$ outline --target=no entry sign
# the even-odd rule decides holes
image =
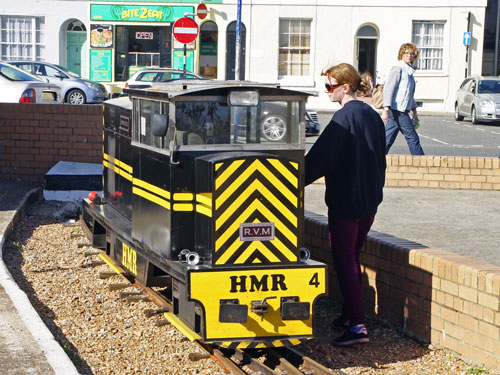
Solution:
[[[196,22],[192,18],[184,17],[179,19],[174,23],[173,28],[173,34],[176,40],[181,43],[188,44],[192,42],[197,38],[199,30]]]
[[[197,8],[197,15],[199,19],[203,19],[207,17],[208,13],[208,11],[207,7],[204,3],[200,3]]]

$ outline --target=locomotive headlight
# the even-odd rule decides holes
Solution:
[[[229,106],[257,106],[259,102],[259,95],[258,91],[250,90],[252,91],[235,91],[230,92],[228,96],[228,102]]]

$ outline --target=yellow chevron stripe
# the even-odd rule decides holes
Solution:
[[[227,179],[227,178],[231,176],[235,170],[239,168],[239,166],[246,160],[242,159],[244,160],[237,160],[233,161],[229,167],[216,179],[215,186],[216,191]]]
[[[221,161],[220,163],[216,163],[215,167],[215,171],[217,171],[223,164]]]
[[[133,168],[127,164],[105,153],[103,155],[104,159],[109,161],[123,169],[129,173],[131,173],[133,172]]]
[[[146,182],[137,178],[133,178],[133,184],[150,191],[155,193],[166,199],[170,200],[170,192],[167,191],[156,186]]]
[[[212,217],[212,211],[211,207],[207,207],[207,206],[201,204],[197,204],[196,207],[196,212],[197,212],[206,216],[211,217]]]
[[[271,171],[258,160],[255,160],[249,167],[245,169],[231,185],[220,195],[216,201],[216,210],[233,194],[233,192],[247,180],[251,174],[258,170],[271,183],[297,208],[297,197],[287,188],[285,186]]]
[[[249,206],[239,217],[234,220],[232,225],[219,237],[216,241],[215,251],[218,251],[222,246],[229,238],[235,231],[239,230],[239,224],[244,222],[253,212],[258,211],[262,213],[269,221],[275,223],[275,228],[281,232],[294,246],[297,246],[297,236],[288,229],[287,226],[277,219],[274,214],[257,199],[256,198]]]
[[[282,162],[277,159],[268,159],[268,160],[285,178],[296,188],[298,188],[298,178],[285,167]]]
[[[194,194],[192,193],[174,193],[173,196],[173,200],[176,201],[192,201],[194,198]]]
[[[133,186],[133,193],[142,197],[165,208],[169,210],[170,210],[170,202],[150,193],[139,188],[135,186]]]
[[[284,214],[284,215],[296,228],[297,224],[297,218],[275,195],[271,193],[267,187],[262,184],[259,180],[254,180],[238,197],[237,199],[233,201],[229,207],[217,218],[215,228],[217,230],[229,219],[238,208],[240,208],[253,192],[256,191],[260,192],[265,198],[269,200],[271,204]]]
[[[196,201],[205,205],[211,208],[212,208],[212,193],[198,193],[200,194],[196,194]]]
[[[235,260],[234,264],[241,264],[245,263],[252,254],[257,250],[261,252],[271,263],[277,263],[281,260],[273,254],[262,242],[255,241]]]
[[[298,170],[298,168],[299,164],[295,162],[290,162],[290,163],[294,168]]]

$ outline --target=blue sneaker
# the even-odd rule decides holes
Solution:
[[[333,344],[339,346],[347,346],[355,344],[363,343],[367,343],[371,340],[369,340],[368,332],[364,324],[360,324],[350,328],[346,330],[338,337],[334,339]]]

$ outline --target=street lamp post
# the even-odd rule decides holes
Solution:
[[[241,42],[241,6],[242,2],[243,1],[239,0],[237,2],[237,14],[236,33],[235,54],[235,80],[240,80],[240,64]]]

